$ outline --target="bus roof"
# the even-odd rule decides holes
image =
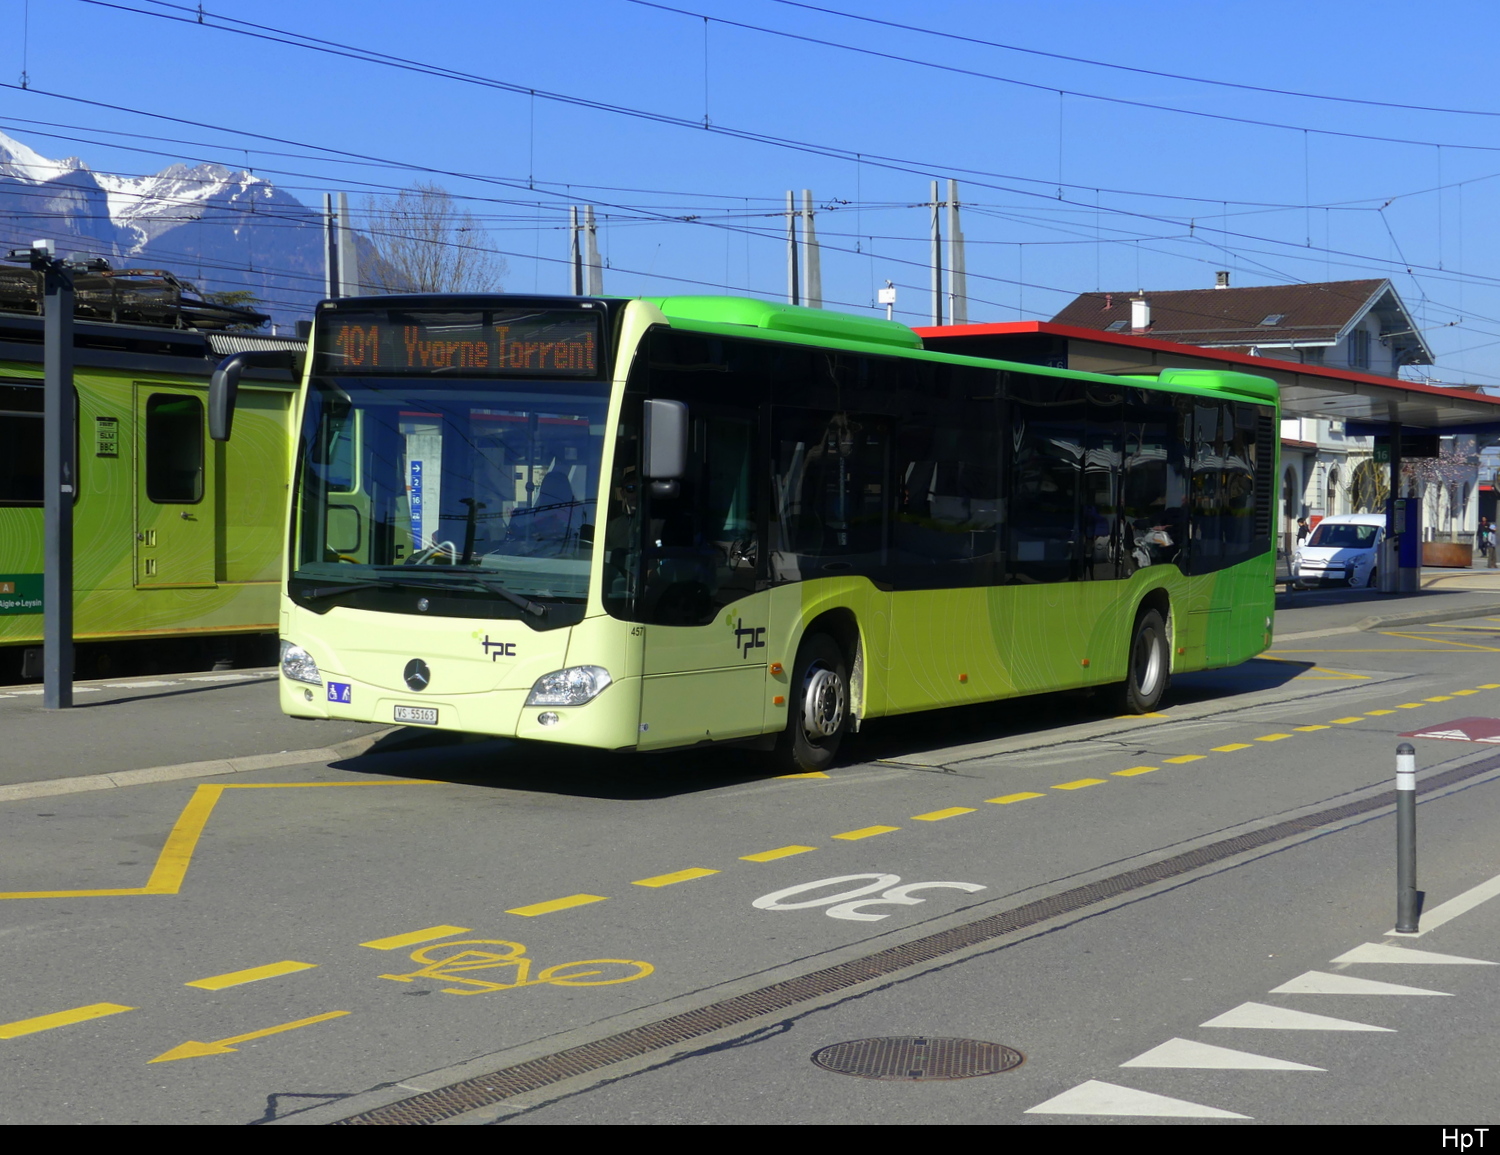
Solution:
[[[730,296],[676,296],[642,299],[658,308],[675,325],[690,330],[730,335],[735,328],[761,330],[752,336],[876,353],[897,354],[928,361],[983,367],[1001,367],[1031,374],[1119,383],[1123,381],[1175,391],[1233,395],[1264,403],[1277,404],[1278,388],[1271,379],[1237,371],[1165,368],[1159,375],[1107,375],[926,350],[921,339],[910,327],[894,321]]]

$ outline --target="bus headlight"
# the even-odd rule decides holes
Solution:
[[[320,672],[311,656],[303,649],[283,639],[280,643],[280,668],[283,675],[289,679],[316,685],[323,685]]]
[[[525,702],[525,706],[572,706],[586,704],[606,688],[613,681],[607,670],[596,666],[577,666],[545,674],[535,682]]]

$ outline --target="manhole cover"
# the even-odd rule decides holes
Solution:
[[[1014,1069],[1024,1062],[1024,1054],[1001,1044],[972,1039],[913,1036],[895,1036],[853,1040],[827,1046],[814,1053],[811,1061],[826,1070],[870,1079],[910,1081],[959,1079],[994,1074]]]

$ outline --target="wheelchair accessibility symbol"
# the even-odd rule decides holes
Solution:
[[[502,940],[462,940],[435,944],[412,952],[410,958],[422,966],[406,975],[387,974],[379,977],[395,981],[410,982],[422,978],[450,981],[462,986],[441,988],[442,993],[469,995],[546,984],[568,987],[612,985],[641,979],[653,973],[655,967],[643,961],[615,959],[593,959],[555,964],[541,970],[531,978],[532,960],[526,957],[524,944]],[[483,972],[496,972],[489,978],[468,977]]]

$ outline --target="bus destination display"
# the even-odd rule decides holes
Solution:
[[[600,368],[598,315],[571,311],[506,311],[421,313],[395,311],[331,312],[320,318],[319,346],[323,371],[331,374],[394,375],[421,374],[545,377],[598,377]]]

